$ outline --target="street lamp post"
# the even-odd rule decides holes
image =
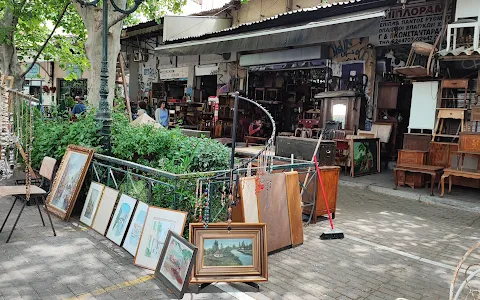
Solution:
[[[100,131],[102,138],[102,145],[107,154],[110,154],[110,146],[111,122],[112,122],[108,98],[109,93],[108,80],[109,76],[108,71],[108,30],[109,32],[108,23],[108,3],[110,2],[114,9],[114,10],[123,14],[128,15],[134,12],[144,0],[135,0],[134,4],[131,8],[125,9],[120,8],[115,2],[115,0],[103,0],[102,11],[103,24],[102,27],[102,52],[101,75],[100,96],[99,107],[95,119],[103,125]],[[90,2],[84,1],[80,1],[83,5],[92,6],[97,6],[100,2],[100,0],[95,0]]]

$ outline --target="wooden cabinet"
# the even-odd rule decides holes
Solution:
[[[397,107],[397,101],[400,84],[398,83],[382,83],[379,88],[378,99],[377,108],[382,109],[396,109]]]
[[[430,134],[405,133],[404,136],[403,145],[403,149],[410,150],[412,150],[429,151],[430,147],[430,144],[432,137]]]
[[[333,217],[335,216],[337,196],[338,194],[338,187],[340,171],[340,167],[336,166],[322,166],[320,170],[325,191],[329,207]],[[317,184],[316,197],[315,196],[316,202],[316,208],[313,217],[313,221],[315,224],[318,217],[319,216],[328,214],[320,183],[318,180]],[[304,208],[304,213],[310,214],[310,210]]]
[[[474,132],[462,132],[461,134],[460,132],[459,146],[459,150],[462,151],[474,153],[479,153],[480,155],[480,133]]]
[[[457,152],[459,146],[455,143],[451,143],[431,142],[429,154],[429,165],[437,166],[441,166],[445,168],[451,167],[451,156]]]
[[[427,157],[428,151],[410,150],[398,150],[398,157],[397,164],[408,164],[425,165],[427,162]],[[423,186],[424,182],[424,175],[420,173],[413,173],[402,171],[397,171],[398,184],[401,186],[407,185],[413,188],[418,188]]]
[[[322,142],[319,148],[318,153],[319,159],[318,157],[318,162],[320,166],[333,166],[335,165],[336,145],[334,141],[322,141]]]

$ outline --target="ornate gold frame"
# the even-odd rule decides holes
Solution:
[[[197,258],[193,269],[191,283],[195,284],[202,283],[225,282],[255,282],[268,281],[268,260],[267,247],[266,224],[262,223],[232,223],[230,233],[227,229],[227,223],[210,223],[206,229],[203,223],[190,223],[189,230],[191,243],[198,247]],[[225,238],[252,238],[253,242],[253,266],[236,266],[220,267],[204,266],[203,251],[204,253],[203,240],[206,238],[216,238],[220,239]]]
[[[92,149],[75,145],[69,145],[66,150],[65,154],[63,157],[53,183],[52,188],[48,196],[46,204],[47,209],[54,214],[64,220],[68,221],[82,185],[89,166],[91,162],[93,156],[94,150]],[[68,206],[65,212],[52,205],[51,206],[52,199],[56,192],[57,191],[60,179],[65,171],[67,164],[66,159],[70,157],[70,152],[75,152],[87,155],[87,160],[81,171],[81,174],[79,180],[72,196],[69,200]]]

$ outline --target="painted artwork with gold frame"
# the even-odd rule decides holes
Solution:
[[[268,281],[268,262],[267,247],[266,224],[262,223],[232,223],[230,232],[228,232],[228,227],[227,223],[210,223],[206,229],[203,223],[190,223],[189,230],[191,243],[198,247],[197,258],[193,269],[191,283],[195,284],[219,282],[257,282]]]
[[[94,151],[88,148],[75,145],[69,145],[66,150],[65,154],[62,159],[61,163],[52,186],[52,189],[48,197],[46,205],[50,212],[67,221],[68,221],[84,179],[93,156]]]

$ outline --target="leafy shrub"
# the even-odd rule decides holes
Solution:
[[[184,135],[177,129],[170,130],[158,129],[148,125],[132,126],[123,112],[114,112],[112,116],[111,139],[113,157],[138,163],[172,173],[180,174],[229,169],[230,149],[216,141],[206,138],[189,137]],[[63,115],[57,115],[51,119],[43,119],[39,113],[35,118],[35,138],[32,153],[33,168],[39,168],[44,156],[53,157],[60,161],[68,145],[73,144],[93,148],[101,154],[100,139],[97,134],[99,127],[94,118],[96,111],[89,111],[76,122],[71,122]],[[154,178],[166,184],[155,184],[152,189],[152,199],[148,202],[148,183],[134,176],[123,176],[119,183],[120,192],[151,205],[167,208],[175,208],[189,213],[186,228],[193,219],[195,200],[196,175],[189,179],[182,179],[177,181],[164,178]],[[211,205],[212,211],[220,212],[220,218],[225,216],[217,196]],[[106,173],[99,175],[106,178]]]

